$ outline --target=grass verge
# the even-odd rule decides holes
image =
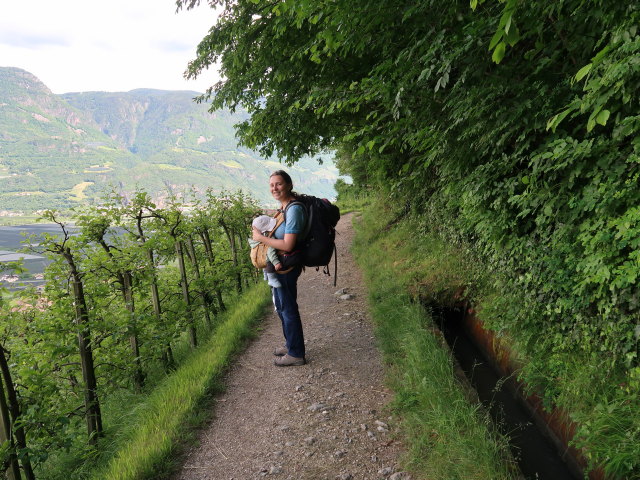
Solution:
[[[7,226],[26,225],[33,224],[37,223],[40,216],[38,215],[23,215],[19,216],[14,216],[0,217],[0,226]]]
[[[224,316],[212,336],[187,359],[176,371],[157,386],[144,401],[131,410],[129,414],[131,422],[117,435],[115,453],[106,466],[94,472],[91,479],[136,480],[165,478],[175,467],[174,460],[184,445],[184,439],[189,437],[194,427],[204,421],[203,408],[210,396],[219,386],[218,382],[234,353],[238,351],[247,339],[254,335],[256,322],[264,313],[264,309],[270,298],[266,283],[261,282],[246,293]]]
[[[376,334],[385,358],[388,385],[395,391],[394,413],[399,417],[405,444],[408,449],[405,465],[419,477],[432,480],[485,479],[499,480],[517,478],[517,470],[509,454],[507,441],[496,432],[488,415],[479,404],[470,398],[465,387],[454,373],[454,362],[448,349],[434,332],[432,320],[426,310],[410,296],[408,286],[416,282],[416,268],[428,269],[428,258],[437,258],[442,245],[435,241],[416,234],[410,223],[401,222],[388,229],[390,214],[382,205],[375,205],[364,213],[364,218],[358,224],[354,252],[367,280],[371,310],[376,326]],[[434,264],[429,279],[435,289],[459,283],[450,277],[465,268],[460,265],[435,268]]]

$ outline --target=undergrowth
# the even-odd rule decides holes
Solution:
[[[432,269],[431,285],[435,290],[451,285],[460,285],[464,276],[459,268],[435,265],[432,259],[440,257],[442,245],[413,235],[410,224],[403,222],[390,229],[385,228],[389,212],[379,205],[365,212],[363,219],[356,222],[358,232],[354,247],[354,252],[367,277],[371,309],[376,327],[376,335],[383,352],[387,369],[387,382],[395,392],[394,411],[400,420],[405,444],[408,450],[406,465],[420,477],[432,480],[472,479],[516,479],[516,469],[509,454],[507,441],[494,430],[490,419],[479,403],[471,399],[465,387],[455,374],[451,355],[438,334],[428,313],[409,293],[409,285],[415,286],[416,275],[424,269]],[[421,256],[411,255],[411,251],[419,251]]]
[[[207,404],[213,393],[222,388],[219,379],[232,358],[248,338],[255,334],[254,324],[263,315],[265,305],[271,301],[266,283],[260,282],[238,298],[217,321],[218,325],[208,339],[195,350],[177,348],[176,357],[184,357],[176,371],[166,377],[147,393],[138,395],[124,391],[114,397],[105,406],[105,416],[108,420],[109,428],[104,439],[100,439],[100,455],[86,446],[84,458],[60,456],[50,472],[43,472],[42,478],[59,480],[71,478],[75,479],[114,480],[138,480],[168,478],[173,470],[183,448],[194,439],[194,431],[206,421]]]
[[[587,354],[578,345],[573,349],[547,349],[543,340],[550,332],[541,331],[539,325],[531,320],[533,307],[523,299],[528,294],[507,286],[504,272],[487,266],[471,246],[461,242],[443,241],[437,225],[432,225],[426,217],[389,210],[380,201],[363,214],[355,247],[359,260],[368,272],[373,307],[379,322],[380,339],[394,364],[401,361],[391,378],[406,377],[414,369],[421,382],[428,381],[434,366],[432,358],[416,359],[416,354],[407,354],[407,348],[416,349],[418,342],[425,342],[425,326],[394,314],[420,308],[412,302],[448,306],[453,302],[467,301],[475,310],[479,319],[508,345],[513,360],[523,368],[517,374],[529,392],[538,394],[548,409],[555,407],[564,411],[577,427],[572,444],[581,449],[588,463],[587,471],[601,470],[611,479],[640,478],[640,405],[637,394],[639,381],[622,372],[618,374],[606,373],[599,359],[602,353]],[[414,403],[413,394],[399,390],[398,398],[401,411]],[[428,439],[418,439],[419,451],[425,449],[427,462],[433,455]],[[432,399],[428,409],[433,409],[432,402],[455,403],[443,395],[436,395],[437,400]],[[410,426],[409,431],[428,428]],[[412,461],[417,464],[422,461],[418,455]]]

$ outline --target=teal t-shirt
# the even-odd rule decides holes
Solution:
[[[284,235],[287,233],[292,234],[299,234],[303,233],[305,227],[306,219],[305,208],[301,205],[291,205],[286,211],[286,221],[279,226],[274,233],[274,238],[279,239],[284,239]]]

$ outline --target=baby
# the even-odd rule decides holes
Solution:
[[[282,286],[277,277],[275,272],[282,269],[282,264],[277,254],[276,248],[268,247],[267,252],[267,264],[263,271],[265,279],[270,287],[279,288]],[[276,219],[267,215],[260,215],[253,220],[252,225],[264,234],[266,234],[274,228],[277,222]],[[261,243],[249,238],[249,243],[252,248]]]

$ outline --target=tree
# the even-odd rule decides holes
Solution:
[[[5,348],[7,336],[11,333],[9,318],[4,321],[4,331],[0,331],[0,460],[10,480],[18,480],[22,478],[19,465],[21,462],[26,480],[35,480],[28,449],[25,430],[22,424],[22,409],[18,397],[16,387],[9,364],[10,352]],[[0,272],[7,271],[18,273],[24,271],[21,262],[11,262],[0,265]],[[0,287],[0,308],[4,306],[2,289]]]
[[[62,234],[62,239],[50,236],[46,236],[44,247],[45,251],[61,257],[67,266],[72,288],[75,322],[77,329],[78,351],[81,365],[84,384],[84,395],[85,417],[90,444],[96,445],[98,437],[102,435],[103,430],[96,375],[94,364],[89,312],[87,306],[87,299],[85,295],[83,279],[84,274],[79,268],[77,258],[72,248],[73,242],[71,233],[66,225],[58,219],[55,213],[47,210],[44,215],[46,219],[60,226]]]
[[[81,233],[88,242],[96,242],[107,256],[107,261],[99,260],[100,266],[115,278],[126,310],[128,314],[128,321],[126,325],[134,368],[132,378],[136,391],[141,392],[144,386],[145,375],[143,371],[141,359],[134,295],[134,271],[139,270],[140,263],[135,256],[136,252],[133,248],[135,244],[128,243],[124,237],[112,229],[119,224],[122,213],[118,208],[112,205],[108,205],[103,207],[89,208],[87,212],[76,215],[76,221]]]
[[[20,470],[15,450],[11,429],[10,415],[5,396],[4,388],[0,388],[0,394],[0,471],[4,473],[9,480],[21,480]],[[4,386],[0,384],[0,387]]]
[[[0,434],[0,441],[4,442],[8,441],[10,454],[9,459],[11,475],[16,479],[20,479],[21,477],[18,467],[18,460],[19,460],[27,480],[35,480],[34,472],[31,464],[24,427],[21,424],[21,408],[16,391],[10,370],[8,360],[8,353],[1,344],[0,347],[0,419],[2,422],[2,426]]]
[[[198,343],[196,326],[193,309],[193,305],[190,292],[190,285],[185,260],[185,252],[183,240],[183,234],[185,218],[182,210],[182,206],[174,196],[167,210],[155,209],[152,214],[161,222],[163,233],[167,235],[171,242],[175,253],[175,258],[178,263],[179,280],[182,298],[185,308],[185,313],[186,323],[189,334],[189,340],[192,348],[196,347]]]
[[[137,191],[130,204],[126,207],[125,214],[129,219],[133,221],[134,228],[129,232],[136,240],[143,249],[147,257],[149,276],[149,286],[151,294],[151,299],[155,322],[158,327],[164,324],[158,283],[157,266],[154,251],[153,241],[149,241],[148,235],[145,230],[147,222],[155,218],[153,211],[156,207],[152,202],[148,194],[143,191]],[[173,369],[175,363],[170,340],[167,340],[162,353],[162,360],[167,370]],[[118,202],[119,197],[116,197],[113,201]]]
[[[209,191],[207,195],[208,209],[213,213],[218,225],[223,231],[228,243],[228,249],[231,253],[231,260],[233,267],[233,274],[235,278],[235,286],[238,293],[242,292],[242,280],[249,271],[254,271],[250,264],[246,239],[249,235],[251,219],[259,210],[254,202],[250,201],[242,192],[231,193],[223,191],[219,196],[215,196]]]
[[[7,398],[8,399],[11,395],[10,391],[14,389],[13,384],[6,384],[5,376],[1,374],[0,379],[0,471],[5,472],[7,476],[10,480],[20,480],[21,476],[12,429],[12,420]],[[4,348],[0,344],[0,369],[3,373],[8,370],[8,365]]]

